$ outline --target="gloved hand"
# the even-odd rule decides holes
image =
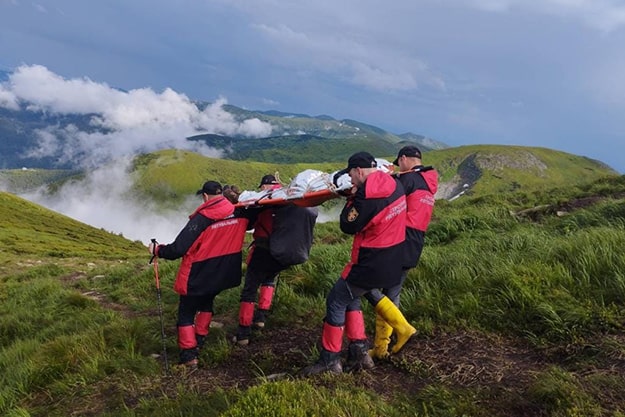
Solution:
[[[241,193],[240,189],[235,185],[224,185],[222,194],[232,203],[235,204],[238,202],[239,196]]]
[[[338,194],[349,199],[353,198],[354,197],[357,190],[357,187],[354,186],[354,187],[348,189],[338,190],[337,193]]]
[[[376,158],[377,168],[379,170],[389,174],[393,174],[395,169],[395,166],[390,162],[384,159],[378,158]]]
[[[353,194],[353,188],[350,176],[345,170],[341,170],[334,173],[330,174],[332,178],[333,183],[335,187],[335,192],[343,196]]]
[[[151,242],[148,246],[148,250],[151,256],[156,256],[157,247],[157,243],[155,242]]]
[[[334,185],[334,186],[338,188],[339,186],[339,178],[345,174],[347,173],[343,170],[339,170],[332,173],[331,174],[332,182]]]

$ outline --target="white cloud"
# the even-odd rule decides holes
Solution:
[[[72,113],[87,114],[101,112],[108,107],[120,104],[123,100],[123,92],[112,89],[104,83],[95,83],[87,78],[66,80],[50,71],[46,67],[39,65],[19,66],[10,76],[7,84],[11,91],[22,101],[28,104],[28,108],[34,111],[39,110],[62,114]]]
[[[17,98],[12,92],[6,89],[0,84],[0,107],[9,109],[10,110],[19,110],[19,106]]]
[[[64,126],[52,126],[38,132],[39,145],[28,153],[32,157],[54,156],[62,162],[81,163],[85,166],[96,166],[114,158],[171,147],[196,151],[208,156],[219,156],[219,152],[195,141],[187,141],[186,137],[204,133],[258,137],[271,135],[271,124],[255,119],[239,121],[221,107],[228,102],[223,96],[202,111],[185,95],[168,88],[159,94],[148,88],[136,89],[126,92],[114,89],[103,83],[97,83],[86,78],[66,80],[40,65],[20,66],[0,89],[0,103],[5,107],[14,108],[21,102],[30,110],[58,114],[79,114],[91,116],[91,126],[105,129],[94,133],[82,131],[74,125]]]
[[[138,153],[167,148],[187,149],[212,157],[220,157],[220,151],[210,148],[201,142],[185,140],[189,136],[202,133],[249,136],[268,136],[272,126],[257,119],[238,120],[222,108],[228,102],[222,96],[202,111],[185,96],[167,88],[161,94],[145,88],[123,92],[85,78],[66,80],[40,65],[19,67],[0,88],[0,105],[16,111],[21,103],[31,111],[41,111],[52,114],[82,114],[90,117],[92,127],[105,128],[86,131],[75,125],[52,126],[36,131],[38,145],[29,151],[27,156],[38,158],[54,155],[61,163],[79,163],[88,168],[85,179],[64,184],[53,196],[37,191],[24,197],[91,225],[134,239],[146,241],[153,236],[165,242],[173,240],[186,221],[185,215],[178,211],[167,214],[154,214],[158,211],[146,201],[139,201],[132,195],[132,181],[128,173],[130,161]],[[192,211],[198,201],[186,205]]]
[[[261,100],[264,105],[269,106],[278,106],[280,103],[277,101],[267,98],[262,98]]]
[[[233,115],[223,110],[222,106],[227,104],[226,98],[220,97],[202,112],[198,116],[199,124],[203,126],[213,125],[217,126],[217,133],[228,135],[242,135],[252,137],[261,137],[270,135],[272,130],[271,125],[256,118],[247,119],[239,123]]]
[[[58,137],[52,132],[44,129],[41,129],[34,131],[38,138],[38,146],[26,152],[26,157],[38,158],[42,158],[51,155],[55,155],[62,149],[62,144]],[[65,159],[60,162],[68,162]],[[70,150],[72,149],[68,147]]]
[[[115,233],[121,234],[132,240],[140,240],[147,244],[152,236],[165,244],[171,242],[186,222],[185,209],[167,212],[160,211],[150,202],[137,199],[132,191],[132,183],[128,174],[131,158],[125,158],[89,172],[84,179],[66,183],[53,195],[39,191],[24,195],[27,199],[87,224]],[[184,206],[189,213],[200,201],[191,201]]]
[[[61,163],[73,162],[89,168],[84,179],[65,184],[52,196],[40,191],[24,196],[49,208],[91,225],[135,239],[147,242],[153,236],[165,242],[172,241],[187,219],[180,211],[162,214],[145,201],[139,201],[132,195],[132,181],[128,173],[129,164],[135,154],[166,148],[174,148],[192,150],[207,156],[220,157],[220,152],[197,141],[187,141],[186,137],[201,133],[216,133],[228,135],[265,136],[271,134],[271,125],[257,119],[239,120],[222,108],[228,102],[222,96],[202,111],[185,96],[170,89],[158,93],[146,88],[123,92],[85,78],[66,80],[40,65],[19,67],[0,88],[0,105],[17,111],[20,103],[32,111],[41,111],[53,114],[81,114],[91,116],[91,126],[105,129],[85,131],[74,125],[52,126],[36,131],[38,143],[26,156],[38,158],[54,155]],[[187,210],[192,210],[198,202],[191,200]]]

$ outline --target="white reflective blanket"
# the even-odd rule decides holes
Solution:
[[[277,189],[266,191],[251,191],[245,190],[239,196],[239,202],[256,201],[267,198],[272,199],[282,199],[286,200],[303,198],[305,194],[315,192],[327,190],[333,193],[348,190],[352,188],[351,178],[345,173],[334,179],[335,175],[341,171],[338,170],[331,173],[326,173],[318,170],[308,169],[297,174],[293,180],[288,185]],[[393,171],[393,165],[385,159],[376,158],[378,169],[391,174]]]

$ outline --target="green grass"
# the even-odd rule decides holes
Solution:
[[[269,383],[248,389],[247,393],[223,414],[224,417],[265,416],[269,417],[278,415],[299,417],[314,416],[323,416],[352,417],[378,415],[399,416],[399,414],[381,398],[365,391],[352,388],[347,384],[343,384],[339,381],[340,388],[332,390],[312,386],[309,382],[297,381],[287,381],[283,382]],[[344,375],[343,379],[350,379]]]
[[[625,313],[625,221],[625,177],[612,177],[567,187],[502,194],[497,193],[438,203],[419,266],[410,272],[402,295],[402,311],[419,328],[422,338],[434,338],[437,333],[471,331],[519,340],[553,364],[537,371],[517,389],[488,385],[461,386],[440,378],[422,362],[403,363],[405,371],[423,379],[423,385],[408,397],[392,391],[383,399],[356,376],[346,375],[272,382],[265,378],[278,358],[270,351],[255,357],[259,382],[247,388],[227,387],[205,391],[202,387],[185,385],[184,375],[175,374],[179,384],[165,384],[161,363],[151,355],[161,352],[160,323],[157,312],[153,270],[142,244],[84,225],[3,192],[0,198],[0,415],[23,416],[91,415],[104,416],[242,416],[246,415],[435,416],[500,416],[522,404],[540,416],[622,416],[625,409],[625,376],[609,367],[623,362],[625,347],[623,320]],[[336,221],[318,225],[309,262],[282,273],[271,320],[279,327],[319,331],[326,295],[349,257],[351,238],[340,233]],[[216,302],[217,320],[224,320],[230,327],[211,330],[208,350],[202,352],[202,362],[211,367],[226,363],[234,350],[227,337],[237,317],[239,288],[221,293]],[[175,325],[178,296],[171,290],[178,262],[160,261],[167,352],[173,361],[176,356]],[[568,214],[559,217],[553,209],[533,218],[513,214],[537,206],[568,208]],[[177,154],[165,152],[160,157],[178,167]],[[368,329],[373,329],[373,311],[364,303]],[[575,209],[576,203],[592,196],[594,202]],[[157,169],[153,160],[137,171]],[[315,346],[300,354],[315,357]]]
[[[284,158],[280,159],[281,151],[275,148],[265,151],[272,154],[272,162],[257,162],[263,159],[263,150],[255,148],[252,160],[244,162],[204,157],[192,152],[176,150],[164,150],[136,157],[134,164],[135,183],[137,190],[165,205],[175,206],[194,193],[203,182],[209,179],[216,180],[224,184],[236,184],[242,189],[255,190],[261,177],[268,173],[278,173],[282,183],[287,184],[299,173],[306,169],[314,169],[329,173],[344,167],[347,159],[352,152],[339,152],[335,150],[334,139],[328,139],[328,143],[323,142],[321,150],[308,149],[306,144],[296,147],[298,155],[320,155],[324,157],[309,163],[291,163],[294,150],[285,148]],[[598,162],[582,157],[548,149],[512,146],[484,145],[474,145],[427,152],[424,156],[424,164],[434,166],[439,172],[442,181],[451,181],[470,168],[465,167],[467,159],[475,158],[474,165],[482,175],[469,194],[475,197],[514,191],[531,193],[564,186],[562,192],[566,193],[566,188],[608,177],[616,177],[616,173]],[[394,154],[371,145],[356,150],[367,149],[377,157],[385,158],[391,161],[395,158]],[[326,158],[325,154],[337,154],[346,155],[340,158]],[[521,194],[516,194],[521,198],[532,198]]]
[[[149,333],[146,320],[126,321],[122,315],[105,308],[88,296],[65,287],[57,277],[65,272],[54,267],[42,266],[22,274],[4,277],[1,284],[0,325],[0,369],[5,370],[0,375],[0,412],[4,413],[16,407],[20,398],[25,399],[37,392],[54,398],[70,394],[78,387],[87,386],[108,375],[124,369],[143,374],[156,371],[155,363],[147,356],[155,344],[144,336]]]
[[[215,180],[223,184],[233,184],[238,186],[243,190],[257,190],[261,177],[268,173],[277,174],[282,183],[288,185],[296,175],[306,169],[317,169],[326,172],[331,172],[343,167],[343,163],[301,164],[286,164],[255,162],[243,162],[209,158],[188,151],[172,150],[165,150],[137,157],[134,164],[134,171],[136,188],[141,192],[158,201],[175,206],[179,204],[190,195],[194,194],[201,185],[208,180]]]
[[[8,193],[0,192],[0,243],[2,247],[0,251],[0,263],[16,255],[62,258],[80,257],[109,259],[123,257],[130,253],[136,254],[145,249],[140,242],[131,242],[121,236],[113,235],[103,230],[99,230],[34,204]]]
[[[470,145],[426,152],[423,158],[424,164],[433,166],[438,170],[442,181],[451,181],[460,174],[475,171],[481,175],[478,182],[468,193],[476,196],[499,193],[545,191],[558,187],[590,182],[606,176],[617,176],[616,172],[603,164],[588,158],[546,148],[492,145]]]
[[[60,183],[70,178],[80,175],[80,171],[70,170],[57,170],[35,169],[15,169],[11,170],[0,170],[0,183],[4,185],[6,189],[12,192],[21,192],[34,189],[54,183]]]

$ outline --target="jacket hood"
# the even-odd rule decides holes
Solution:
[[[438,174],[436,170],[431,166],[418,165],[413,167],[410,171],[407,171],[404,173],[417,172],[421,174],[429,189],[432,194],[436,194],[438,187]],[[403,174],[402,172],[397,175]]]
[[[383,198],[391,196],[396,188],[396,180],[391,175],[379,170],[370,174],[365,181],[365,198]]]
[[[233,214],[234,210],[234,205],[228,200],[225,197],[222,196],[212,199],[201,205],[197,208],[195,212],[190,215],[189,218],[192,218],[199,213],[208,218],[216,220],[222,219],[227,217]]]
[[[437,171],[433,169],[428,169],[430,170],[425,170],[421,172],[422,176],[426,182],[432,194],[436,194],[438,187],[438,176]]]

